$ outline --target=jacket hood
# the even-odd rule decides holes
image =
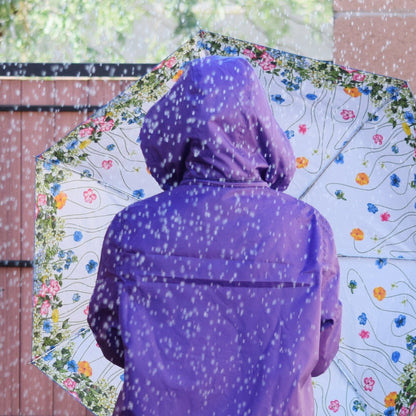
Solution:
[[[294,155],[289,141],[275,120],[266,95],[252,67],[244,58],[211,56],[188,62],[183,74],[171,89],[147,113],[139,137],[143,153],[149,169],[164,191],[184,180],[200,179],[224,182],[266,182],[271,188],[286,189],[294,175],[295,167]]]

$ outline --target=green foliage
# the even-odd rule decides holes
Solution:
[[[216,31],[235,37],[244,37],[246,27],[250,26],[269,45],[275,45],[283,35],[288,33],[291,24],[304,25],[314,37],[323,37],[322,25],[330,25],[332,18],[332,0],[236,0],[162,0],[158,1],[138,0],[102,0],[98,2],[87,0],[0,0],[0,61],[33,62],[55,61],[68,62],[113,62],[138,61],[157,62],[191,35],[195,34],[199,28]],[[163,39],[176,42],[174,47],[167,46]],[[237,20],[237,25],[229,24]]]

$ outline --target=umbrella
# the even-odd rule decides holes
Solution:
[[[307,58],[216,34],[201,31],[151,71],[53,146],[37,157],[36,170],[35,272],[34,277],[32,363],[98,415],[111,414],[123,377],[122,370],[104,359],[86,323],[90,295],[93,289],[104,234],[114,215],[132,202],[159,193],[160,189],[148,172],[137,139],[144,114],[179,78],[187,61],[210,54],[245,56],[255,68],[269,97],[275,116],[294,148],[298,170],[287,192],[315,206],[326,216],[334,230],[342,273],[341,299],[344,305],[343,330],[339,353],[328,371],[313,382],[317,415],[331,415],[340,411],[344,414],[409,414],[416,399],[416,328],[415,285],[412,280],[416,253],[416,183],[415,146],[416,107],[411,91],[403,81]]]

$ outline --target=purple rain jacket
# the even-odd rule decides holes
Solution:
[[[341,305],[338,298],[339,270],[332,232],[327,222],[314,208],[282,192],[288,185],[294,173],[294,156],[289,142],[273,117],[268,100],[250,64],[244,58],[222,58],[213,56],[192,61],[172,89],[149,110],[140,134],[141,144],[148,167],[165,192],[133,204],[116,215],[105,237],[96,286],[91,300],[88,320],[104,355],[125,370],[124,383],[114,415],[174,415],[221,416],[312,415],[314,407],[311,377],[324,373],[337,351],[340,337]]]

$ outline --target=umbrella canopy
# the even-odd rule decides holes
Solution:
[[[315,381],[314,390],[317,415],[333,414],[342,409],[345,414],[408,414],[416,396],[416,384],[411,376],[416,369],[414,358],[416,349],[415,287],[412,279],[416,254],[416,227],[415,102],[407,84],[402,81],[299,56],[211,33],[200,32],[145,76],[37,158],[33,332],[33,363],[95,413],[101,415],[111,414],[123,377],[122,370],[104,360],[86,323],[90,295],[93,289],[104,233],[115,214],[135,200],[145,198],[161,191],[147,170],[137,139],[144,113],[178,80],[187,61],[210,54],[245,56],[254,67],[269,97],[274,114],[293,146],[298,169],[287,192],[317,207],[330,222],[335,235],[342,273],[341,299],[344,305],[343,332],[339,353],[331,368]]]

